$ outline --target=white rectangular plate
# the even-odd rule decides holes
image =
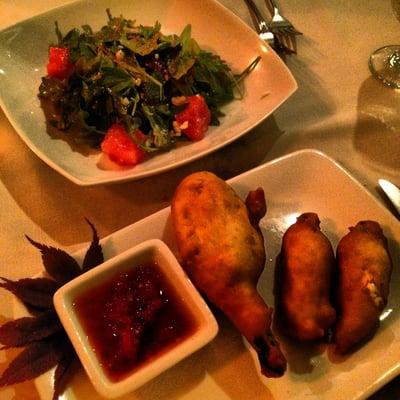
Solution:
[[[0,32],[0,105],[20,136],[36,155],[64,176],[79,185],[93,185],[137,179],[163,172],[199,158],[237,139],[263,120],[285,101],[297,89],[297,84],[285,64],[242,20],[214,0],[85,0],[66,5],[17,24]],[[225,116],[218,127],[211,127],[203,140],[187,144],[156,156],[130,169],[107,170],[99,166],[101,152],[88,154],[72,150],[65,140],[53,138],[46,132],[46,121],[37,96],[41,78],[46,72],[48,46],[56,41],[53,21],[58,21],[61,31],[65,33],[70,29],[87,23],[97,30],[107,22],[106,8],[110,8],[113,15],[122,15],[145,25],[153,25],[158,19],[164,33],[180,33],[189,22],[192,26],[192,35],[203,48],[219,54],[231,67],[234,72],[242,72],[258,55],[263,58],[245,82],[245,94],[243,99],[231,103],[224,108]]]
[[[380,203],[344,170],[324,154],[310,150],[303,150],[278,159],[231,179],[230,183],[243,199],[250,191],[260,186],[265,190],[268,210],[261,226],[265,239],[267,255],[266,268],[259,282],[259,290],[269,305],[273,305],[272,287],[275,258],[279,252],[283,233],[299,214],[309,211],[316,212],[320,217],[322,230],[326,233],[335,248],[340,238],[348,232],[348,227],[355,225],[359,220],[374,219],[380,223],[388,239],[394,263],[391,292],[385,315],[377,334],[359,350],[343,361],[337,363],[329,362],[326,351],[319,354],[309,348],[291,345],[288,341],[281,340],[289,362],[288,372],[281,378],[268,379],[260,375],[259,366],[254,353],[245,343],[241,335],[219,314],[220,333],[209,345],[163,374],[126,398],[142,400],[205,400],[251,400],[288,399],[293,400],[308,399],[312,400],[365,399],[400,372],[400,325],[398,299],[400,294],[399,273],[399,263],[400,223]],[[176,250],[170,224],[170,209],[166,208],[105,238],[102,242],[106,259],[111,257],[147,239],[159,238],[165,241],[172,250]],[[99,399],[84,373],[80,372],[76,375],[64,396],[64,400],[93,399]],[[36,381],[42,399],[51,399],[52,373],[47,373]]]

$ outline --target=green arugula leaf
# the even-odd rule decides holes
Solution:
[[[118,94],[124,93],[128,89],[134,88],[135,86],[134,82],[130,74],[129,74],[122,69],[114,66],[115,67],[102,67],[100,71],[103,75],[101,79],[103,84],[109,88],[114,93]]]
[[[165,35],[161,34],[159,41],[159,50],[162,50],[169,47],[171,48],[175,48],[180,45],[180,38],[179,36],[175,34],[169,35]]]
[[[186,74],[193,67],[196,62],[196,57],[200,52],[200,48],[195,40],[191,36],[191,26],[189,23],[183,30],[179,38],[181,49],[178,55],[172,60],[168,66],[168,69],[172,77],[178,80]]]
[[[155,26],[146,26],[140,25],[139,28],[139,33],[143,38],[145,40],[149,40],[153,38],[154,36],[158,36],[160,35],[161,25],[159,22],[160,21],[156,21],[154,25]]]
[[[200,90],[206,98],[208,97],[209,102],[218,107],[234,99],[233,89],[234,83],[234,78],[225,62],[219,57],[209,52],[201,51],[198,56],[198,61],[194,68],[194,78],[198,86],[204,90]]]
[[[158,49],[158,41],[161,35],[160,31],[161,25],[157,21],[153,27],[145,26],[140,25],[137,33],[131,33],[121,36],[120,40],[119,40],[121,44],[136,54],[143,56],[147,55]]]
[[[169,135],[168,125],[161,115],[157,111],[155,107],[153,106],[142,105],[142,109],[152,128],[153,143],[156,149],[169,150],[171,147],[173,142],[170,133]]]

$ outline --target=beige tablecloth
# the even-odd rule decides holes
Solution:
[[[15,278],[34,275],[42,269],[37,251],[26,243],[25,233],[39,241],[73,250],[91,238],[83,218],[87,217],[94,223],[103,237],[168,205],[175,187],[180,180],[191,171],[202,169],[212,170],[224,178],[229,178],[274,158],[302,148],[316,148],[334,158],[348,170],[380,201],[387,204],[377,186],[377,178],[385,177],[400,185],[400,121],[399,117],[400,91],[385,87],[371,76],[367,63],[369,54],[376,48],[388,43],[400,42],[400,21],[395,17],[391,0],[313,0],[280,0],[283,9],[289,18],[304,35],[298,38],[298,55],[286,57],[286,61],[298,82],[299,90],[272,116],[240,140],[200,160],[165,174],[135,182],[92,188],[77,187],[39,160],[19,138],[2,111],[0,109],[0,276]],[[0,0],[0,29],[66,2],[62,0]],[[0,390],[0,399],[36,399],[37,395],[32,383]],[[395,400],[400,398],[400,379],[396,379],[371,399]],[[238,0],[220,0],[250,25],[251,20],[244,3]],[[0,322],[12,317],[11,296],[1,291]],[[0,354],[0,371],[5,368],[5,356]],[[265,9],[264,1],[258,0],[259,5]]]

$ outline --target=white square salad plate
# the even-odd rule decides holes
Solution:
[[[312,211],[319,215],[322,229],[335,248],[341,237],[360,220],[373,219],[380,223],[388,239],[394,266],[388,305],[381,318],[381,325],[373,338],[358,350],[343,360],[331,361],[326,349],[295,346],[281,337],[282,346],[288,358],[288,370],[282,378],[266,378],[260,374],[257,356],[237,331],[221,315],[217,314],[220,330],[216,338],[204,348],[128,396],[123,400],[239,400],[358,400],[365,399],[400,373],[400,310],[399,306],[400,286],[399,260],[400,222],[358,182],[333,160],[322,153],[312,150],[302,150],[277,159],[227,181],[243,199],[250,190],[260,187],[264,188],[267,204],[267,213],[260,223],[265,242],[267,257],[266,267],[259,282],[259,291],[270,306],[274,304],[272,293],[275,261],[280,249],[283,234],[301,213]],[[166,208],[103,239],[102,244],[106,260],[144,241],[151,239],[161,239],[176,253],[176,249],[170,220],[170,209]],[[64,395],[63,400],[99,399],[83,371],[75,375]],[[51,398],[54,371],[50,371],[35,381],[42,400]],[[16,310],[15,316],[21,316],[21,310]],[[79,258],[83,257],[83,252],[75,254]]]
[[[0,32],[0,104],[16,131],[33,152],[51,167],[78,185],[93,185],[133,180],[164,172],[204,156],[239,138],[258,124],[280,106],[298,87],[287,67],[275,52],[264,42],[238,17],[215,0],[84,0],[70,3],[14,25]],[[189,22],[192,27],[192,36],[202,48],[218,54],[225,60],[234,72],[242,72],[256,57],[261,56],[261,60],[245,81],[244,98],[228,104],[223,110],[225,116],[218,127],[211,127],[203,140],[185,145],[154,157],[130,169],[107,170],[101,167],[101,152],[73,151],[67,141],[48,135],[44,113],[37,95],[42,76],[46,75],[49,45],[57,41],[54,22],[57,21],[62,32],[88,24],[96,31],[107,21],[106,8],[114,15],[122,15],[144,25],[153,25],[156,21],[160,21],[163,34],[179,34]]]

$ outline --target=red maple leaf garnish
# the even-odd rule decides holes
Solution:
[[[34,311],[34,315],[11,320],[0,326],[0,350],[17,347],[24,348],[10,363],[0,378],[0,387],[9,386],[28,380],[34,379],[55,367],[53,394],[53,400],[57,399],[63,392],[67,385],[73,369],[73,364],[79,360],[54,308],[53,301],[53,296],[57,289],[75,277],[102,263],[104,259],[102,249],[96,229],[90,221],[86,220],[91,228],[93,236],[90,246],[87,250],[81,268],[75,259],[63,250],[36,242],[27,236],[28,241],[41,251],[43,266],[50,277],[26,278],[14,281],[0,276],[0,287],[9,291],[17,297],[30,311]]]

